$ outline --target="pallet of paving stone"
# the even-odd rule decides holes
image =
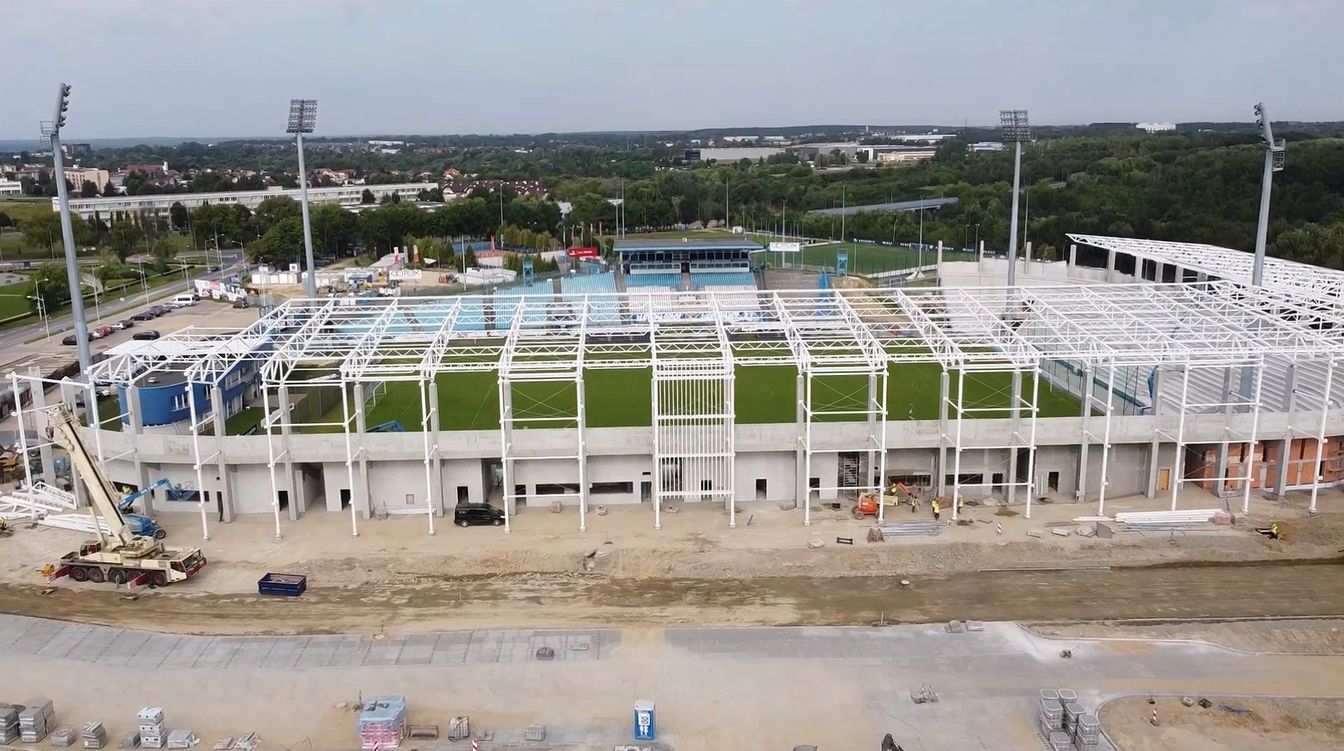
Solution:
[[[107,738],[106,731],[101,722],[91,722],[86,724],[81,728],[80,739],[82,747],[86,749],[101,749],[106,746]]]
[[[172,749],[187,749],[196,746],[199,742],[193,732],[189,730],[176,730],[170,732],[167,737],[167,748]]]
[[[233,747],[236,751],[253,751],[260,743],[260,738],[254,731],[239,737],[234,740]]]
[[[121,736],[118,742],[118,748],[124,750],[131,750],[140,748],[141,744],[141,739],[138,731],[129,731]]]
[[[59,747],[68,747],[73,745],[77,736],[76,732],[70,728],[58,728],[50,734],[49,741],[51,745]]]

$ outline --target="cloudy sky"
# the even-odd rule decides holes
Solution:
[[[1251,120],[1250,104],[1264,99],[1275,119],[1344,119],[1344,56],[1336,45],[1344,36],[1344,0],[584,0],[3,0],[5,73],[0,74],[0,138],[27,138],[50,113],[58,80],[74,85],[69,137],[274,135],[281,133],[289,97],[320,100],[319,134],[408,133],[479,133],[686,128],[825,123],[990,123],[999,108],[1029,107],[1034,122]]]

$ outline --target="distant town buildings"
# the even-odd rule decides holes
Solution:
[[[1005,145],[1001,142],[976,142],[968,146],[968,150],[974,153],[993,152],[1004,151]]]
[[[106,169],[74,167],[65,169],[65,178],[70,184],[74,191],[80,191],[86,183],[93,185],[95,189],[100,190],[110,182],[110,173]]]
[[[1136,127],[1149,133],[1164,132],[1173,132],[1177,129],[1175,123],[1169,122],[1141,122],[1136,124]]]
[[[538,180],[512,180],[478,179],[476,180],[455,180],[446,182],[442,190],[444,201],[449,201],[468,196],[472,193],[478,191],[492,194],[501,190],[506,190],[518,196],[528,196],[543,198],[548,194],[548,188]]]
[[[72,214],[84,219],[90,218],[96,213],[102,218],[111,222],[145,215],[168,216],[171,206],[179,202],[190,211],[205,204],[224,205],[241,205],[253,211],[265,199],[282,195],[298,200],[299,190],[273,188],[267,190],[143,195],[90,198],[71,198],[70,203]],[[398,195],[402,201],[415,201],[421,191],[438,189],[436,182],[311,188],[308,192],[310,202],[314,204],[334,203],[348,207],[361,206],[363,192],[368,189],[378,201],[385,196]],[[52,198],[53,211],[59,211],[58,199]]]
[[[0,196],[19,195],[22,193],[22,184],[17,180],[0,179]]]

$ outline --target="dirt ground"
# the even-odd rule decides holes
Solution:
[[[111,585],[77,584],[63,578],[45,596],[37,567],[75,547],[83,535],[62,530],[20,528],[0,543],[0,609],[15,613],[92,622],[206,633],[368,633],[382,630],[419,631],[493,626],[664,625],[843,625],[960,619],[1053,621],[1097,619],[1337,615],[1344,612],[1337,541],[1344,539],[1344,513],[1325,513],[1308,519],[1300,510],[1259,502],[1252,517],[1280,519],[1286,539],[1272,542],[1243,525],[1187,535],[1118,533],[1110,539],[1055,536],[1050,529],[1074,529],[1073,517],[1093,513],[1095,507],[1070,504],[1038,505],[1031,520],[966,506],[967,526],[947,525],[941,535],[866,543],[867,522],[854,521],[844,510],[817,509],[811,527],[803,527],[799,513],[763,503],[744,505],[732,530],[721,507],[690,505],[663,515],[663,530],[654,530],[649,508],[614,508],[606,515],[589,514],[589,531],[577,531],[577,512],[526,511],[515,518],[511,534],[492,528],[459,529],[438,518],[431,537],[426,516],[357,521],[360,536],[352,538],[348,514],[313,512],[296,522],[281,519],[282,541],[274,541],[274,519],[257,515],[229,525],[209,523],[210,542],[200,543],[200,518],[192,514],[163,514],[172,543],[201,545],[211,563],[199,578],[162,590],[139,589],[137,600],[125,600]],[[257,597],[256,580],[269,570],[307,574],[309,594],[295,602]],[[926,519],[901,508],[888,521]],[[1116,509],[1153,502],[1137,499],[1115,504]]]
[[[1344,622],[1331,619],[1292,619],[1288,620],[1256,620],[1229,622],[1142,624],[1130,623],[1096,622],[1061,624],[1031,624],[1030,629],[1043,635],[1070,638],[1180,639],[1204,641],[1241,651],[1289,654],[1344,654]]]
[[[1151,707],[1145,698],[1133,697],[1110,702],[1103,707],[1100,718],[1104,729],[1112,737],[1120,751],[1296,751],[1310,749],[1322,751],[1344,749],[1344,699],[1257,699],[1234,697],[1208,697],[1214,705],[1208,709],[1183,706],[1178,698],[1159,698]],[[1160,726],[1153,727],[1149,721],[1154,705],[1158,712]],[[1222,705],[1251,711],[1245,713],[1226,712],[1220,709]]]

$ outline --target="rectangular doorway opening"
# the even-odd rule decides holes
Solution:
[[[457,505],[461,505],[469,503],[469,487],[460,485],[456,487],[456,501]]]
[[[352,497],[351,490],[347,488],[343,488],[339,490],[340,504],[340,508],[343,510],[349,508]]]
[[[280,490],[277,495],[278,505],[281,510],[287,509],[289,504],[289,494],[287,490]]]
[[[652,485],[651,481],[641,481],[640,486],[640,502],[650,502],[652,499]]]
[[[1047,486],[1048,490],[1057,492],[1059,491],[1060,473],[1059,471],[1051,471],[1047,473]]]
[[[755,500],[766,500],[767,496],[767,480],[764,478],[757,478],[755,481]]]

